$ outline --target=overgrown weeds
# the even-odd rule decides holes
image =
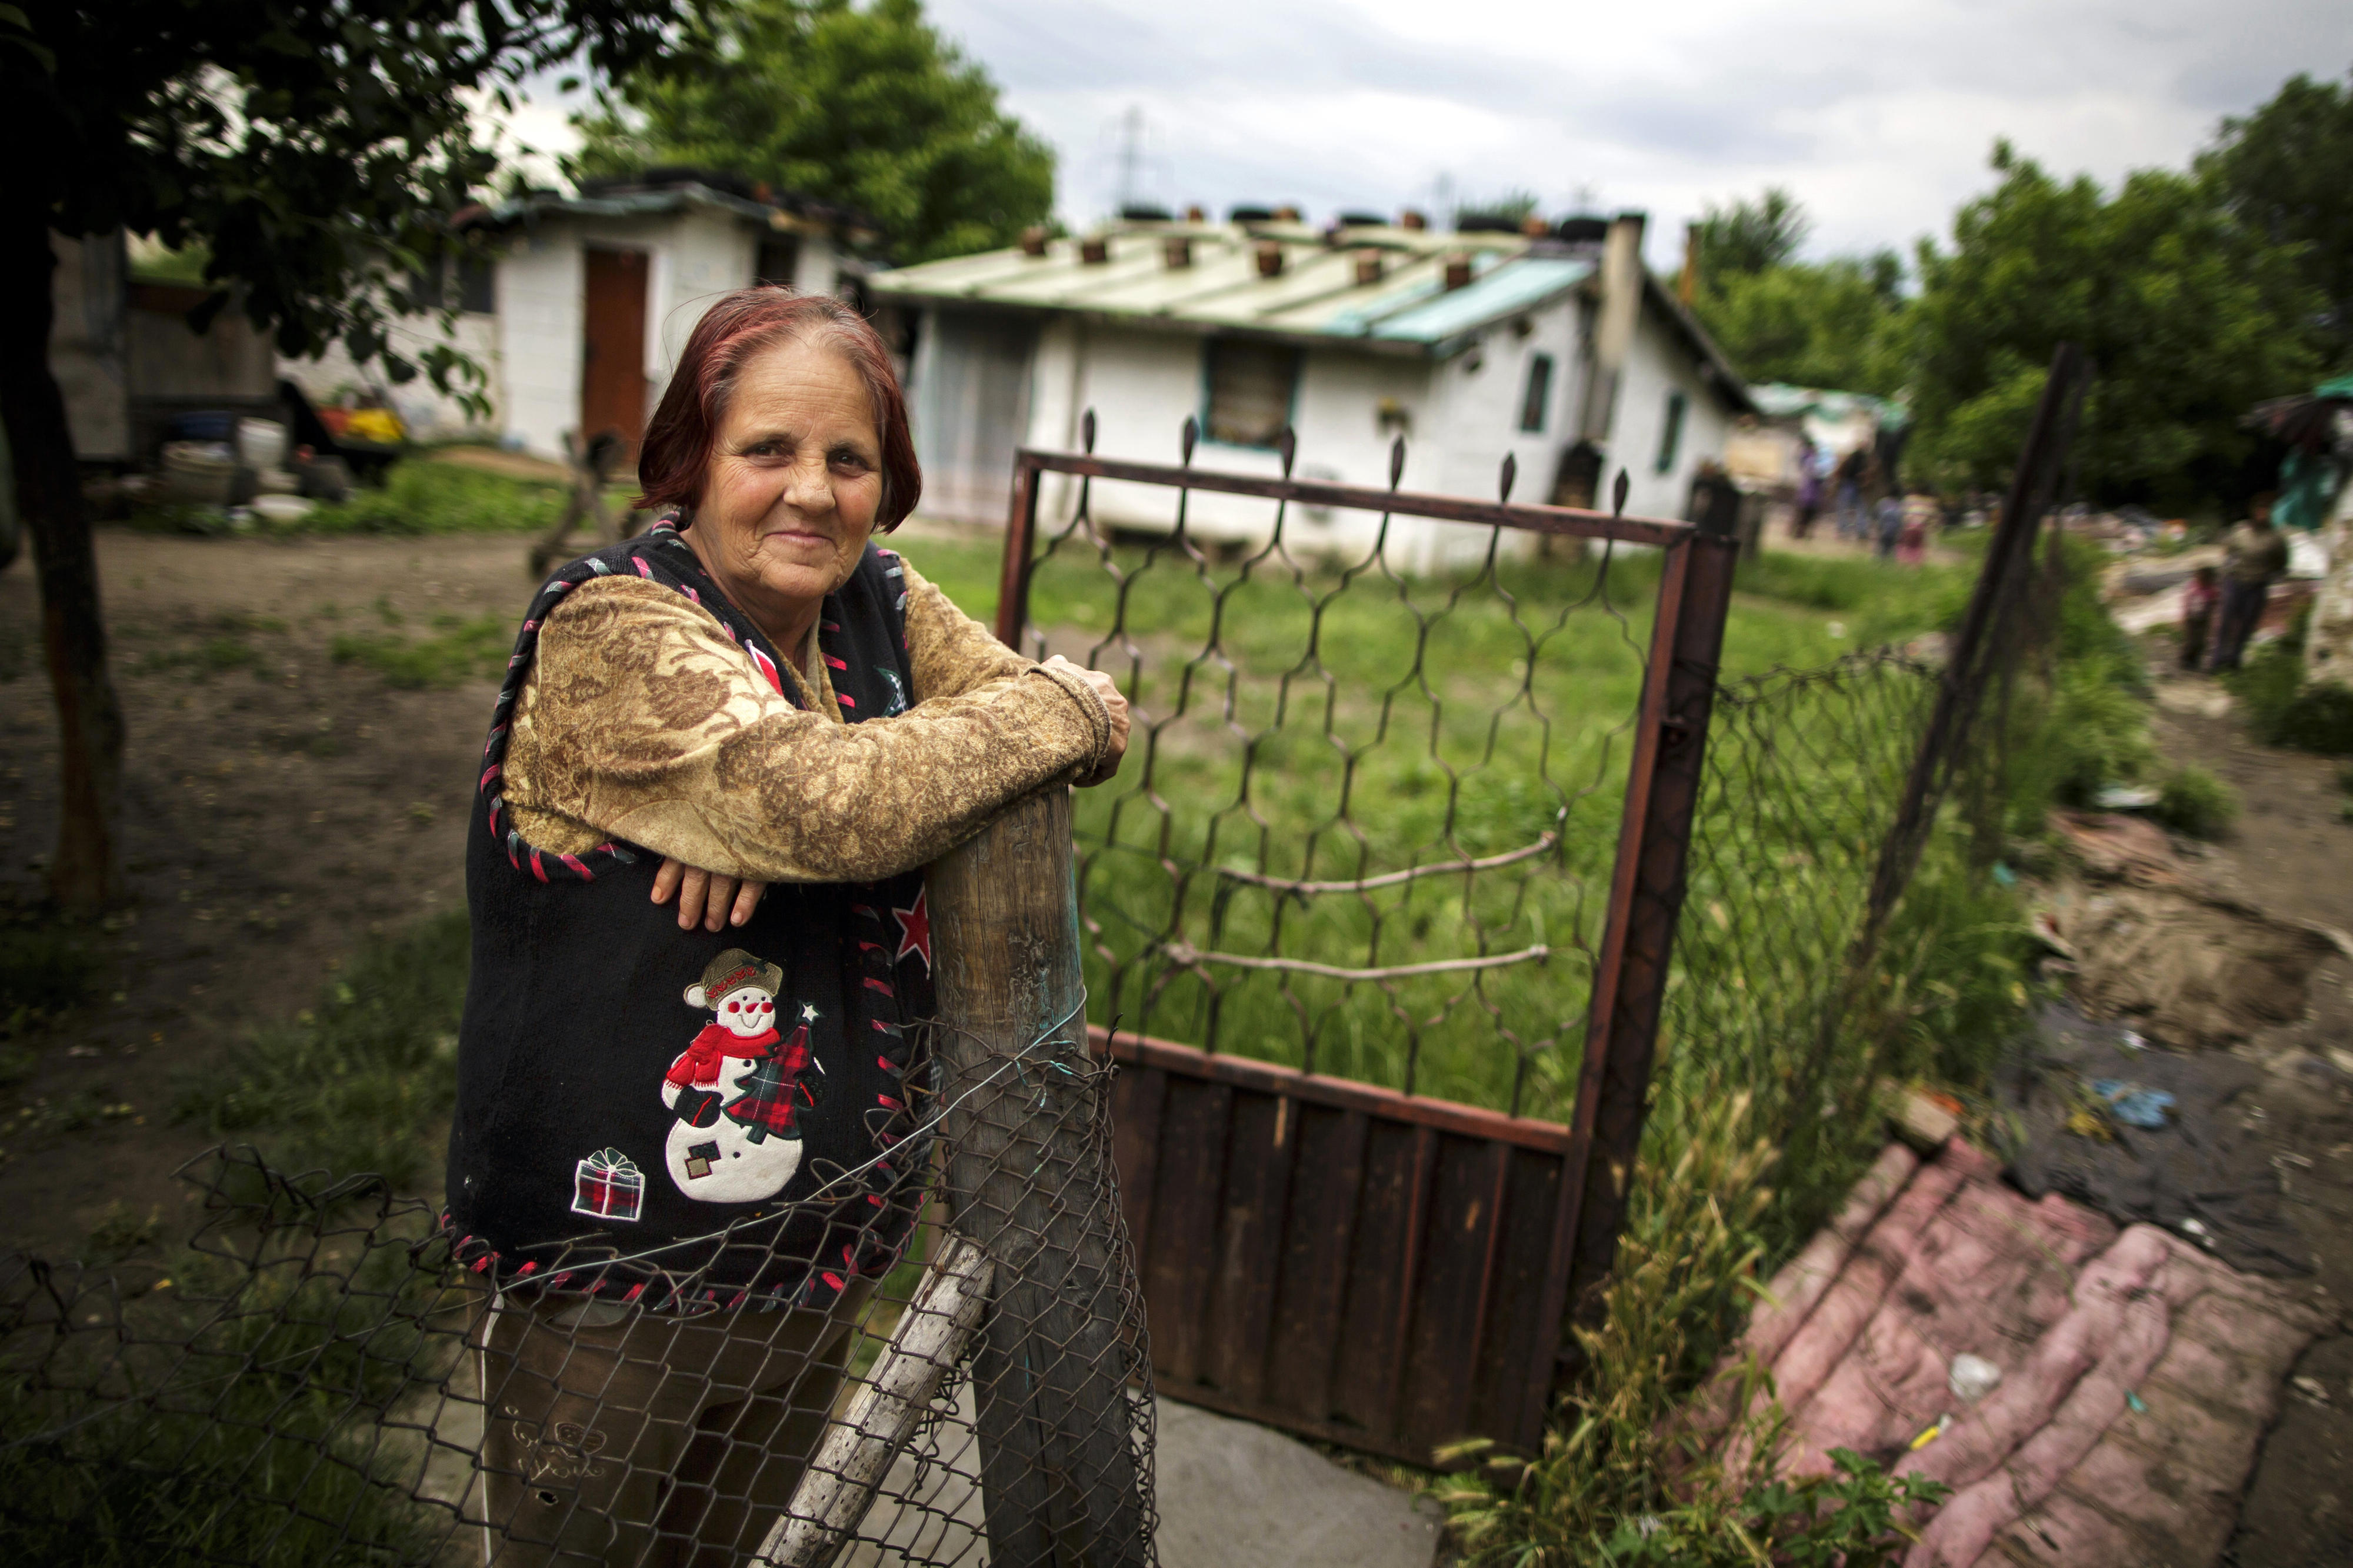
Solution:
[[[2160,787],[2159,799],[2147,814],[2155,820],[2178,832],[2200,839],[2217,839],[2228,831],[2239,813],[2237,793],[2204,769],[2187,764],[2167,774]]]
[[[421,456],[397,462],[388,470],[382,488],[358,489],[344,502],[321,505],[298,521],[273,526],[273,532],[320,535],[370,534],[414,536],[533,531],[551,528],[563,509],[563,491],[554,485],[514,479]]]

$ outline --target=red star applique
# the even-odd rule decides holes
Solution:
[[[931,935],[925,892],[920,889],[912,909],[903,910],[893,908],[892,913],[902,928],[902,937],[893,961],[902,959],[912,952],[920,956],[928,973],[933,965]]]

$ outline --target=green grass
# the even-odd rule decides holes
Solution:
[[[393,464],[381,489],[359,489],[344,503],[322,504],[299,521],[272,527],[273,532],[311,535],[375,534],[410,536],[541,531],[552,527],[562,512],[564,492],[555,485],[522,480],[426,457],[414,457]]]
[[[1408,581],[1182,560],[1169,547],[1120,546],[1108,562],[1065,543],[1034,570],[1030,614],[1059,650],[1116,673],[1140,715],[1127,765],[1113,784],[1081,795],[1077,815],[1091,942],[1088,976],[1094,1021],[1471,1103],[1565,1118],[1621,805],[1629,724],[1639,697],[1660,557],[1634,552],[1608,563],[1525,563],[1486,574]],[[1836,558],[1769,556],[1745,569],[1725,638],[1727,676],[1825,663],[1867,640],[1904,640],[1936,627],[1966,591],[1965,574]],[[1163,963],[1159,944],[1176,936],[1207,952],[1293,957],[1353,969],[1550,948],[1548,961],[1376,985],[1214,965],[1206,976]],[[1230,874],[1335,880],[1530,847],[1550,831],[1560,840],[1550,855],[1475,879],[1433,878],[1366,895],[1285,896]],[[993,612],[997,560],[988,545],[923,540],[907,550],[915,565],[977,618]],[[1852,771],[1853,759],[1830,756],[1813,765]]]
[[[282,1168],[379,1173],[402,1192],[420,1190],[439,1158],[433,1142],[454,1102],[457,1035],[468,970],[468,924],[463,910],[426,918],[400,935],[364,945],[340,976],[327,983],[314,1007],[290,1023],[266,1027],[234,1049],[227,1063],[184,1085],[174,1115],[211,1136],[252,1142]]]
[[[396,689],[419,689],[452,687],[474,680],[497,680],[502,677],[513,647],[515,629],[511,617],[494,612],[469,619],[445,613],[433,618],[434,633],[414,640],[391,632],[340,632],[330,640],[330,654],[335,662],[373,668]],[[384,616],[388,625],[400,625],[400,616],[387,610]]]

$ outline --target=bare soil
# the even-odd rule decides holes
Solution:
[[[337,632],[426,636],[436,616],[520,615],[532,591],[522,536],[266,542],[184,539],[103,530],[98,542],[116,677],[127,717],[126,850],[133,903],[100,938],[107,976],[91,1004],[20,1042],[37,1055],[30,1076],[0,1094],[0,1248],[58,1257],[82,1254],[94,1227],[160,1217],[164,1237],[185,1233],[188,1194],[171,1173],[211,1142],[169,1115],[179,1086],[216,1066],[240,1032],[309,1006],[358,942],[462,899],[461,841],[473,771],[496,687],[480,679],[448,689],[396,691],[364,665],[335,663],[330,647]],[[0,739],[0,914],[34,906],[55,830],[56,723],[37,646],[38,599],[28,570],[1,574]]]
[[[2265,1441],[2226,1561],[2251,1568],[2319,1568],[2353,1563],[2353,1324],[2345,1315],[2353,1300],[2353,960],[2333,947],[2308,973],[2304,1006],[2293,1017],[2257,1031],[2235,1050],[2269,1068],[2268,1088],[2248,1110],[2249,1131],[2268,1144],[2290,1215],[2316,1256],[2313,1299],[2338,1313],[2338,1330],[2315,1342],[2297,1365],[2282,1417]],[[2194,710],[2216,705],[2172,701],[2160,704],[2156,740],[2168,760],[2204,767],[2238,790],[2242,811],[2234,831],[2206,856],[2200,876],[2274,921],[2353,931],[2353,826],[2339,818],[2338,763],[2256,745],[2233,714]]]

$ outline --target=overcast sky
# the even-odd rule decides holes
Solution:
[[[1817,221],[1810,253],[1847,253],[1945,233],[1953,207],[1990,183],[1985,161],[1998,134],[2055,170],[2112,180],[2135,166],[2184,164],[2225,113],[2246,111],[2297,70],[2334,78],[2353,65],[2353,4],[2334,0],[1819,0],[1801,5],[1697,0],[1612,5],[1473,0],[929,0],[934,22],[997,79],[1008,108],[1058,149],[1060,215],[1076,226],[1113,210],[1121,194],[1131,121],[1140,113],[1133,195],[1168,205],[1294,203],[1319,220],[1344,207],[1444,206],[1524,188],[1547,210],[1642,208],[1651,214],[1651,260],[1663,268],[1678,259],[1682,224],[1706,205],[1778,184],[1793,190]],[[543,143],[561,139],[555,115],[533,115],[525,132]]]

